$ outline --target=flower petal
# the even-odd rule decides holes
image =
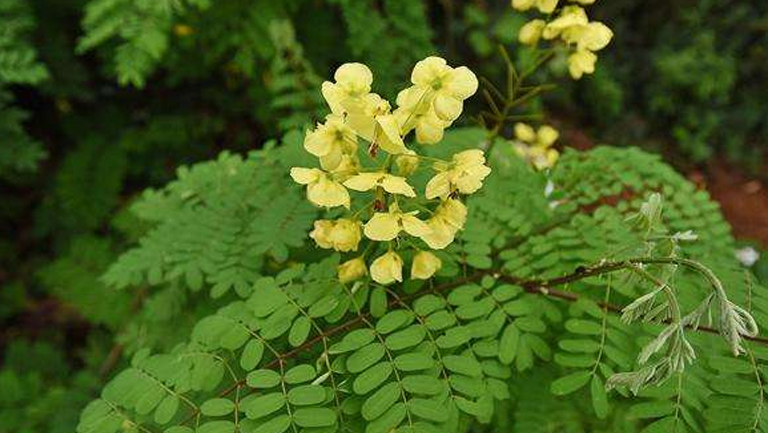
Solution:
[[[344,182],[344,186],[350,189],[363,192],[368,191],[376,187],[381,178],[386,175],[382,173],[361,173],[352,177]]]
[[[416,194],[413,188],[408,184],[406,179],[402,177],[390,175],[386,175],[380,183],[383,189],[387,192],[394,194],[398,194],[403,195],[407,197],[416,197]]]
[[[396,214],[388,213],[377,213],[365,224],[364,233],[367,238],[377,241],[389,241],[396,238],[400,231],[399,218]]]
[[[311,183],[316,182],[323,173],[321,170],[313,168],[293,167],[290,172],[290,174],[294,181],[300,184],[306,185]]]

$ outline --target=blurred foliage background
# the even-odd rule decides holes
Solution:
[[[526,17],[514,12],[507,2],[443,0],[421,1],[383,0],[0,0],[0,401],[0,432],[72,432],[78,413],[129,349],[119,344],[123,335],[142,335],[141,327],[127,327],[128,318],[166,309],[161,298],[144,303],[143,294],[107,290],[99,278],[123,248],[146,230],[126,209],[143,188],[161,186],[173,178],[178,165],[210,159],[224,149],[242,153],[315,120],[322,111],[319,85],[343,61],[362,61],[377,72],[378,91],[388,97],[408,80],[404,73],[416,60],[437,52],[456,65],[466,65],[494,82],[505,74],[497,46],[504,45],[521,65],[530,60],[514,38]],[[592,13],[615,29],[615,39],[603,53],[596,73],[551,94],[537,110],[566,131],[566,143],[585,147],[595,143],[645,146],[666,155],[685,170],[727,160],[748,175],[766,179],[768,140],[768,3],[762,1],[720,2],[712,0],[627,0],[598,2]],[[562,74],[566,64],[562,58],[542,74]],[[757,273],[768,282],[768,261],[757,262]]]

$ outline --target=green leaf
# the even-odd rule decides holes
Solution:
[[[304,385],[291,389],[288,393],[288,401],[292,404],[301,406],[321,404],[326,398],[326,391],[321,385]]]
[[[386,433],[393,430],[405,419],[406,413],[406,408],[404,402],[399,402],[394,405],[376,420],[368,424],[364,433]]]
[[[591,371],[580,371],[555,380],[551,385],[551,391],[556,395],[566,395],[576,391],[586,385],[591,376]]]
[[[402,384],[405,390],[412,394],[436,395],[443,389],[443,383],[437,378],[431,376],[421,375],[410,375],[402,379]]]
[[[329,352],[332,354],[344,353],[356,350],[372,342],[375,338],[375,332],[371,329],[366,328],[355,330],[349,333],[339,342],[329,348]]]
[[[258,433],[283,433],[289,428],[291,424],[291,418],[287,415],[283,414],[271,419],[258,427]]]
[[[414,353],[408,353],[400,355],[395,358],[394,363],[397,369],[403,371],[414,371],[428,369],[434,367],[434,360],[430,355],[423,353],[416,352]]]
[[[426,336],[426,331],[422,325],[413,325],[403,330],[395,332],[386,338],[385,343],[389,349],[397,351],[412,347],[422,342]]]
[[[305,316],[301,316],[295,320],[290,330],[288,340],[292,347],[297,347],[304,343],[307,339],[309,335],[311,327],[311,323],[309,319]]]
[[[159,424],[165,424],[169,422],[175,415],[178,409],[179,405],[179,398],[175,395],[171,394],[166,397],[158,406],[155,412],[154,417],[155,421]]]
[[[372,316],[376,318],[381,317],[386,313],[387,309],[387,297],[385,289],[381,287],[377,287],[372,290],[370,297],[369,305],[370,311]]]
[[[353,383],[353,391],[360,396],[368,393],[382,384],[391,375],[393,370],[391,364],[388,362],[382,362],[365,371],[356,378]]]
[[[230,421],[214,421],[203,424],[197,430],[198,433],[234,433],[235,429],[234,423]]]
[[[246,371],[251,371],[260,363],[264,352],[264,345],[259,339],[253,339],[248,342],[243,350],[240,360],[241,367]]]
[[[201,405],[200,410],[203,415],[210,416],[222,416],[226,415],[230,413],[234,410],[235,406],[234,402],[228,399],[222,398],[215,398],[205,402]]]
[[[347,358],[347,369],[352,373],[358,373],[368,368],[380,360],[385,354],[385,349],[383,344],[376,342],[361,348]]]
[[[597,375],[594,375],[591,381],[591,394],[593,407],[598,418],[603,419],[608,415],[608,405],[607,396],[603,382]]]
[[[290,384],[297,384],[307,382],[313,380],[316,376],[316,371],[314,367],[308,364],[304,364],[293,367],[285,373],[285,381]]]
[[[272,278],[266,277],[259,280],[255,283],[254,290],[252,297],[248,300],[247,304],[257,317],[266,317],[289,302],[289,298],[277,285]]]
[[[408,401],[408,408],[416,415],[425,419],[437,422],[445,422],[448,418],[448,411],[445,406],[440,404],[434,400],[430,399],[417,398],[413,398]]]
[[[580,353],[595,353],[599,351],[600,347],[600,343],[596,341],[587,339],[565,339],[558,342],[560,348],[569,352]]]
[[[571,319],[566,322],[565,326],[568,331],[576,334],[589,335],[600,335],[602,331],[602,327],[597,323],[592,321],[580,319]]]
[[[244,410],[247,417],[251,419],[258,419],[271,414],[282,408],[285,404],[285,396],[281,392],[261,395],[247,401],[240,402]]]
[[[449,355],[442,358],[446,368],[453,372],[463,374],[472,377],[477,377],[482,375],[482,365],[475,359],[467,356]]]
[[[401,396],[401,391],[397,383],[392,382],[383,386],[374,393],[363,403],[361,411],[362,416],[368,421],[371,421],[379,417],[395,403],[396,403]]]
[[[294,422],[299,426],[308,428],[315,427],[320,427],[333,426],[336,422],[336,415],[333,410],[326,408],[300,408],[295,411],[293,418]]]
[[[396,310],[388,313],[379,320],[376,325],[376,331],[382,334],[388,334],[410,323],[414,318],[412,313],[406,310]]]
[[[509,364],[514,360],[520,338],[520,330],[513,324],[509,324],[505,329],[501,337],[499,344],[499,351],[498,356],[500,361],[505,364]]]
[[[253,371],[246,376],[246,383],[253,388],[270,388],[276,386],[281,382],[281,378],[280,374],[272,370],[264,369]]]
[[[339,303],[339,299],[333,295],[327,295],[321,299],[316,302],[309,308],[308,313],[310,317],[315,318],[323,317],[331,313],[336,307]]]

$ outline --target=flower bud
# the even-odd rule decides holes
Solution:
[[[338,277],[341,283],[347,283],[359,279],[367,274],[367,269],[365,261],[360,257],[349,260],[338,266]]]
[[[370,268],[370,273],[373,280],[378,283],[386,285],[395,282],[402,282],[402,270],[403,262],[399,255],[392,251],[390,251],[374,260]]]
[[[314,230],[309,233],[309,235],[316,243],[320,248],[329,249],[333,247],[330,237],[331,232],[334,226],[334,222],[329,220],[316,220],[314,223]]]
[[[518,35],[518,39],[520,43],[527,45],[534,45],[538,42],[542,35],[544,29],[546,25],[546,21],[539,19],[535,19],[525,24],[520,30]]]
[[[430,252],[426,251],[419,251],[414,257],[411,269],[411,279],[420,279],[425,280],[430,278],[441,268],[442,264],[441,260],[437,256]]]
[[[359,222],[351,219],[338,219],[335,223],[328,236],[328,240],[334,249],[341,252],[356,251],[362,236]]]

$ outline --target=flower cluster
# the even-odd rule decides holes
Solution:
[[[563,6],[557,14],[558,0],[513,0],[512,4],[515,9],[525,11],[535,7],[542,13],[555,17],[548,21],[541,19],[534,19],[525,24],[521,29],[518,36],[520,42],[527,45],[536,45],[541,39],[548,40],[561,40],[569,49],[568,64],[569,72],[574,79],[579,79],[585,74],[590,74],[594,72],[597,59],[596,52],[606,47],[609,43],[613,36],[613,32],[605,24],[595,21],[590,21],[582,5],[592,4],[596,0],[571,0],[574,4]]]
[[[316,220],[310,236],[319,247],[344,253],[364,251],[340,265],[338,271],[340,281],[347,283],[368,275],[380,285],[403,281],[403,255],[411,258],[410,278],[429,279],[441,268],[442,262],[431,250],[440,250],[451,244],[466,222],[467,210],[460,197],[477,192],[491,171],[481,150],[475,149],[459,152],[447,161],[426,157],[406,145],[406,136],[413,131],[417,145],[435,144],[442,140],[444,132],[461,114],[464,101],[476,92],[478,85],[475,75],[466,67],[452,68],[440,57],[429,57],[415,64],[411,76],[411,86],[398,93],[394,110],[388,100],[372,92],[373,74],[364,64],[347,62],[336,70],[333,82],[327,81],[322,84],[322,93],[331,111],[324,121],[305,134],[304,149],[319,159],[319,168],[293,167],[290,175],[298,183],[306,186],[308,200],[320,208],[342,208],[343,218]],[[408,179],[420,169],[432,170],[434,174],[421,195]],[[360,146],[361,140],[368,145]]]
[[[534,130],[531,126],[524,123],[517,123],[514,127],[515,140],[513,140],[514,149],[519,156],[526,160],[537,169],[540,170],[553,167],[559,156],[558,150],[551,148],[559,136],[559,132],[549,125],[541,126],[538,130]]]

